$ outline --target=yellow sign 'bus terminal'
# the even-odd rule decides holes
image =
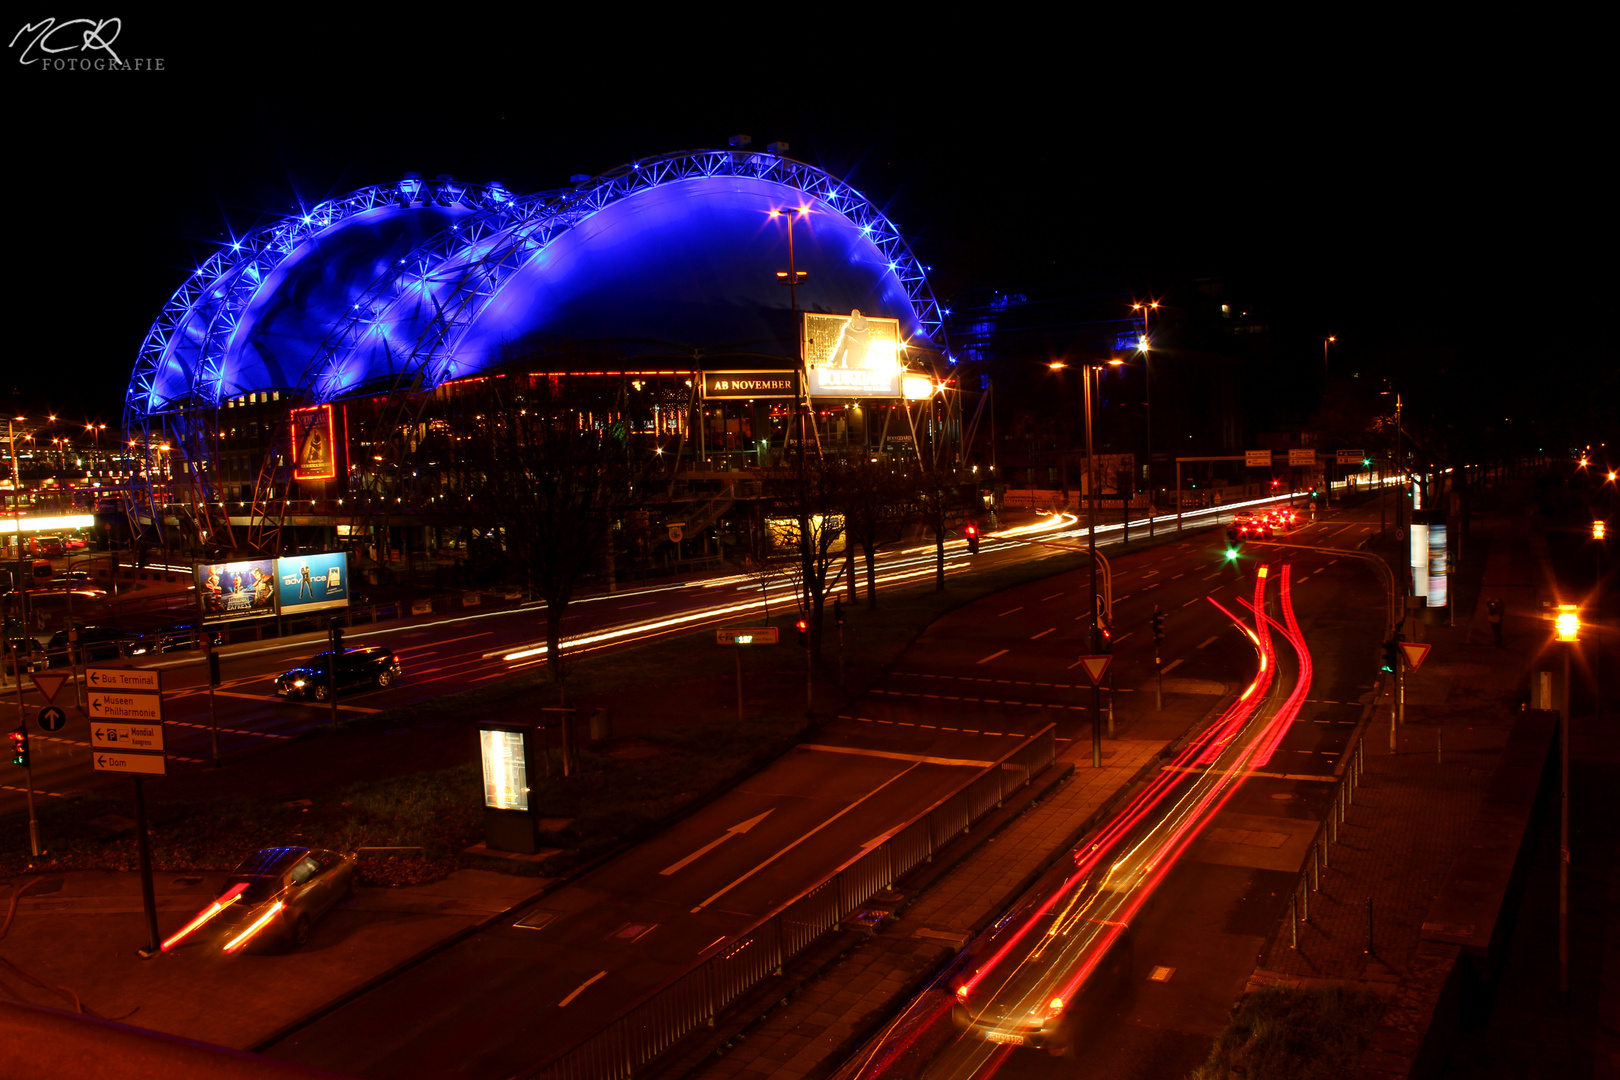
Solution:
[[[144,669],[86,667],[86,686],[90,691],[107,690],[143,693],[161,693],[161,671]]]

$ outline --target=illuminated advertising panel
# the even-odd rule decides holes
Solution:
[[[809,377],[808,393],[813,398],[898,398],[902,396],[901,336],[898,319],[867,316],[857,309],[848,316],[810,313],[804,315],[804,354]]]
[[[762,399],[797,399],[799,395],[799,373],[795,371],[773,371],[751,370],[747,371],[706,371],[702,373],[702,392],[705,400]]]
[[[326,552],[282,557],[276,560],[276,578],[281,613],[287,615],[349,606],[349,588],[347,557],[345,552]]]
[[[264,559],[197,565],[194,570],[195,582],[203,619],[207,622],[222,621],[272,615],[276,612],[275,573],[274,559]]]
[[[528,811],[529,805],[526,760],[524,744],[525,732],[481,729],[479,733],[486,809]]]
[[[309,408],[292,410],[292,443],[291,448],[295,479],[302,481],[334,479],[337,474],[337,458],[332,405],[326,404]]]

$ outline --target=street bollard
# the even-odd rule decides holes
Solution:
[[[1301,916],[1301,922],[1309,923],[1309,891],[1306,887],[1306,883],[1302,875],[1301,881],[1296,891],[1300,898]]]
[[[1323,870],[1329,868],[1329,854],[1331,842],[1328,837],[1324,835],[1320,839],[1321,849],[1321,866]]]
[[[1320,864],[1318,842],[1313,838],[1311,849],[1311,891],[1320,892]]]
[[[1365,954],[1371,955],[1373,951],[1373,902],[1371,897],[1369,896],[1366,903],[1366,946],[1364,950]]]
[[[1298,945],[1297,896],[1291,896],[1290,901],[1290,919],[1291,937],[1290,948],[1297,950]]]

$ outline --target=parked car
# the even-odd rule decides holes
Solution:
[[[10,674],[16,674],[19,666],[26,672],[35,662],[43,662],[45,655],[45,649],[21,620],[13,616],[4,620],[5,656],[6,671]]]
[[[113,626],[83,626],[78,629],[78,662],[141,657],[157,652],[155,643],[144,635]],[[70,642],[70,629],[62,629],[52,635],[46,647],[52,664],[68,662],[68,650]]]
[[[165,951],[205,928],[227,953],[277,943],[296,949],[308,940],[312,925],[333,906],[352,895],[356,880],[355,855],[306,847],[272,847],[259,850],[242,861],[225,881],[215,899],[191,921],[162,944]]]
[[[371,686],[386,688],[402,677],[402,668],[391,650],[377,645],[344,651],[338,654],[334,680],[338,692]],[[276,677],[274,684],[276,694],[280,697],[328,701],[333,682],[331,665],[332,654],[328,652],[315,655],[304,665],[287,671]]]
[[[56,558],[63,557],[66,551],[63,539],[57,536],[35,536],[29,538],[29,549],[31,554],[47,558]]]
[[[215,647],[224,644],[224,633],[217,628],[192,621],[185,621],[166,625],[148,632],[159,652],[183,651],[199,648],[203,638],[208,638]]]
[[[63,544],[66,551],[84,550],[88,548],[88,543],[84,538],[77,536],[69,536],[64,538]]]

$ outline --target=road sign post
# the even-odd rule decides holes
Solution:
[[[1110,666],[1111,655],[1080,656],[1079,661],[1093,684],[1092,732],[1093,750],[1093,767],[1101,767],[1101,742],[1102,738],[1100,689],[1102,678]]]
[[[744,722],[743,674],[741,656],[743,647],[758,644],[777,644],[779,640],[779,628],[770,626],[749,626],[743,627],[716,628],[716,644],[733,646],[736,666],[738,724]]]
[[[144,960],[160,953],[160,940],[158,931],[149,836],[144,799],[143,777],[138,773],[133,777],[136,803],[138,854],[143,904],[148,934],[148,945],[136,951]],[[161,756],[151,755],[137,755],[143,757],[154,757],[160,764],[163,760]]]
[[[221,765],[219,749],[217,708],[215,690],[220,681],[220,660],[214,649],[211,631],[204,629],[201,634],[201,644],[205,655],[208,672],[208,695],[211,724],[211,750],[213,767],[217,768]]]

